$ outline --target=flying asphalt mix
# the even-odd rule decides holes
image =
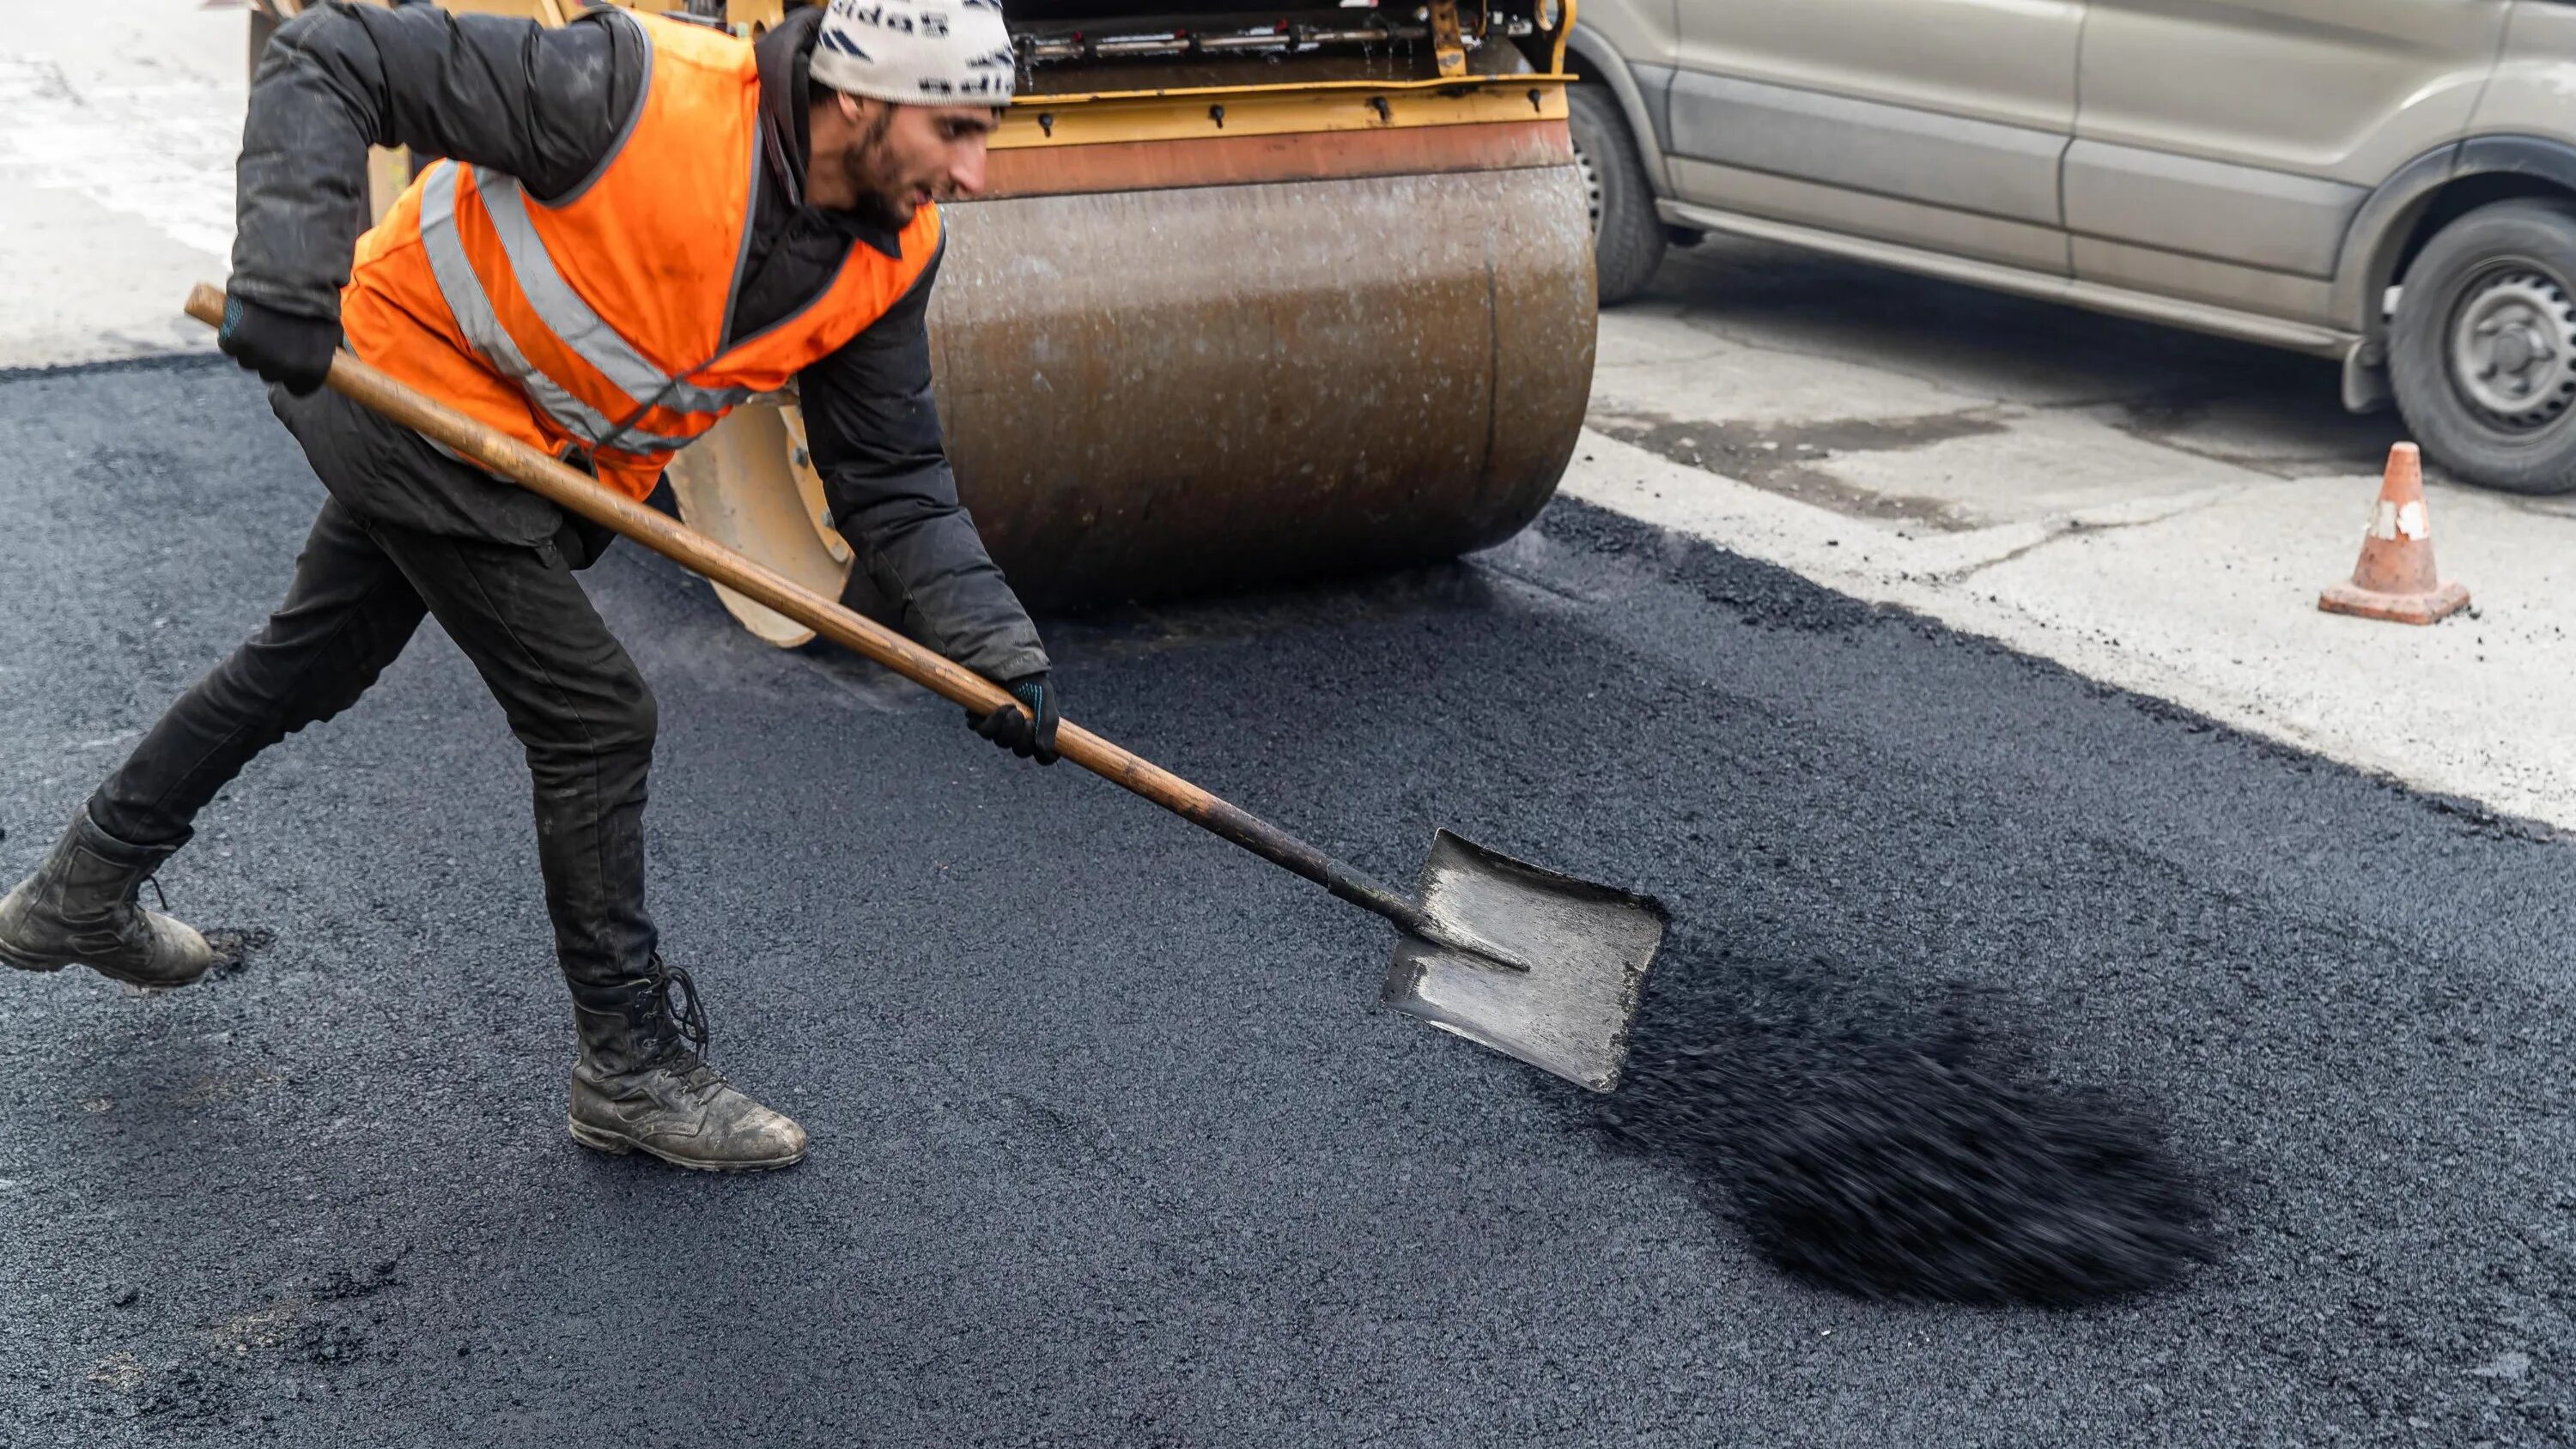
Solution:
[[[1863,1034],[1973,1019],[2043,1086],[2149,1106],[2210,1202],[2215,1258],[2169,1288],[2064,1310],[1868,1300],[1784,1274],[1757,1252],[1723,1180],[1605,1134],[1598,1099],[1373,1006],[1390,941],[1378,923],[1074,770],[1020,766],[961,729],[955,710],[853,661],[753,645],[698,582],[624,545],[585,580],[661,697],[650,869],[667,951],[705,987],[720,1065],[806,1122],[815,1154],[787,1175],[712,1179],[582,1152],[561,1124],[569,1029],[538,896],[524,774],[497,710],[434,627],[358,707],[257,760],[161,878],[175,911],[253,942],[239,970],[157,997],[75,973],[0,978],[0,1438],[9,1445],[691,1443],[1450,1445],[2564,1443],[2576,1429],[2576,1134],[2569,1113],[2571,855],[2553,832],[2404,788],[1568,498],[1512,543],[1456,566],[1294,593],[1046,621],[1073,716],[1383,875],[1410,870],[1435,827],[1665,899],[1678,922],[1640,1029],[1668,1045],[1741,1015]],[[0,873],[15,878],[161,707],[273,605],[320,493],[253,383],[218,361],[181,361],[1,378]]]

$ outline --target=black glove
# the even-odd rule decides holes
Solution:
[[[1057,693],[1044,672],[1011,680],[1004,686],[1026,711],[1009,705],[980,716],[970,708],[966,718],[975,732],[1025,758],[1034,758],[1043,766],[1057,760],[1056,738],[1059,720]]]
[[[313,318],[282,312],[229,295],[218,337],[218,348],[267,382],[283,384],[291,395],[303,398],[322,386],[343,333],[338,320]]]

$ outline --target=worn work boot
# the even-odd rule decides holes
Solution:
[[[582,1050],[571,1075],[569,1133],[586,1147],[617,1155],[640,1151],[683,1168],[718,1171],[752,1171],[788,1167],[804,1159],[806,1134],[795,1121],[756,1102],[730,1084],[698,1055],[707,1043],[705,1017],[687,972],[664,966],[655,956],[655,976],[632,986],[579,989],[576,1000]]]
[[[50,971],[81,964],[119,981],[141,987],[164,988],[188,985],[202,977],[215,961],[215,952],[193,927],[135,904],[137,890],[177,848],[129,845],[94,825],[85,805],[36,871],[0,900],[0,963],[22,970]]]

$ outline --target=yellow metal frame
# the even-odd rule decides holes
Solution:
[[[1561,120],[1568,114],[1563,88],[1570,76],[1525,74],[1459,81],[1441,80],[1389,83],[1358,81],[1074,94],[1016,98],[990,143],[993,150],[1225,136],[1339,132],[1510,121]]]
[[[557,26],[566,24],[584,8],[584,0],[440,0],[443,9],[523,15]],[[810,0],[727,0],[727,24],[739,35],[748,36],[782,22],[787,9]],[[1562,0],[1562,20],[1553,35],[1549,74],[1562,80],[1567,41],[1577,13],[1577,0]],[[307,0],[251,0],[252,5],[281,20],[300,12]],[[628,8],[661,13],[685,8],[686,0],[612,0]],[[1452,32],[1456,28],[1454,0],[1444,0]],[[1449,56],[1445,52],[1440,57],[1444,76],[1450,72]],[[386,4],[391,0],[363,0],[367,3]]]
[[[1478,78],[1463,76],[1464,57],[1458,30],[1455,0],[1441,0],[1432,7],[1436,16],[1445,12],[1446,23],[1434,49],[1442,74],[1437,80],[1383,84],[1357,82],[1212,89],[1201,91],[1136,92],[1014,96],[1013,111],[1145,96],[1220,96],[1229,90],[1244,93],[1275,90],[1310,92],[1344,86],[1386,91],[1474,84]],[[727,0],[726,21],[737,34],[748,36],[780,23],[788,9],[822,0]],[[1570,83],[1576,78],[1564,72],[1567,43],[1578,12],[1578,0],[1561,0],[1561,19],[1552,34],[1549,67],[1544,74],[1492,78],[1490,83],[1532,82]],[[686,0],[612,0],[629,8],[660,12],[684,8]],[[488,4],[494,0],[439,0],[443,5]],[[1296,129],[1364,129],[1362,125],[1291,128]],[[1560,118],[1564,114],[1560,97],[1547,118]],[[500,3],[541,4],[557,0],[500,0]],[[1149,139],[1151,135],[1141,134],[1117,139]],[[1048,144],[1043,135],[1039,141],[1018,144]]]
[[[1458,17],[1456,0],[1431,0],[1426,9],[1433,40],[1437,71],[1442,78],[1458,78],[1467,74],[1464,41]]]
[[[787,8],[821,0],[727,0],[727,22],[739,33],[748,34],[757,28],[765,28],[780,23]],[[1567,40],[1576,16],[1577,0],[1562,0],[1562,20],[1552,36],[1550,72],[1563,72]],[[686,0],[615,0],[632,8],[666,10],[682,8]],[[1450,0],[1454,20],[1454,0]]]

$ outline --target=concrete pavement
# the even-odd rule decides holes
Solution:
[[[246,83],[247,11],[201,7],[196,0],[122,0],[104,5],[12,5],[0,35],[0,266],[0,369],[211,348],[205,329],[176,312],[190,285],[226,273],[233,230],[231,167],[239,146]]]
[[[2404,436],[2395,416],[2351,417],[2338,406],[2336,370],[2311,360],[1745,242],[1715,239],[1672,257],[1648,298],[1605,314],[1590,427],[1566,492],[1782,565],[1845,593],[1904,606],[2113,683],[2415,785],[2565,828],[2576,824],[2576,675],[2564,667],[2576,613],[2576,498],[2526,499],[2432,481],[2429,501],[2439,562],[2471,588],[2475,612],[2423,630],[2321,615],[2316,593],[2350,574],[2388,445]]]

